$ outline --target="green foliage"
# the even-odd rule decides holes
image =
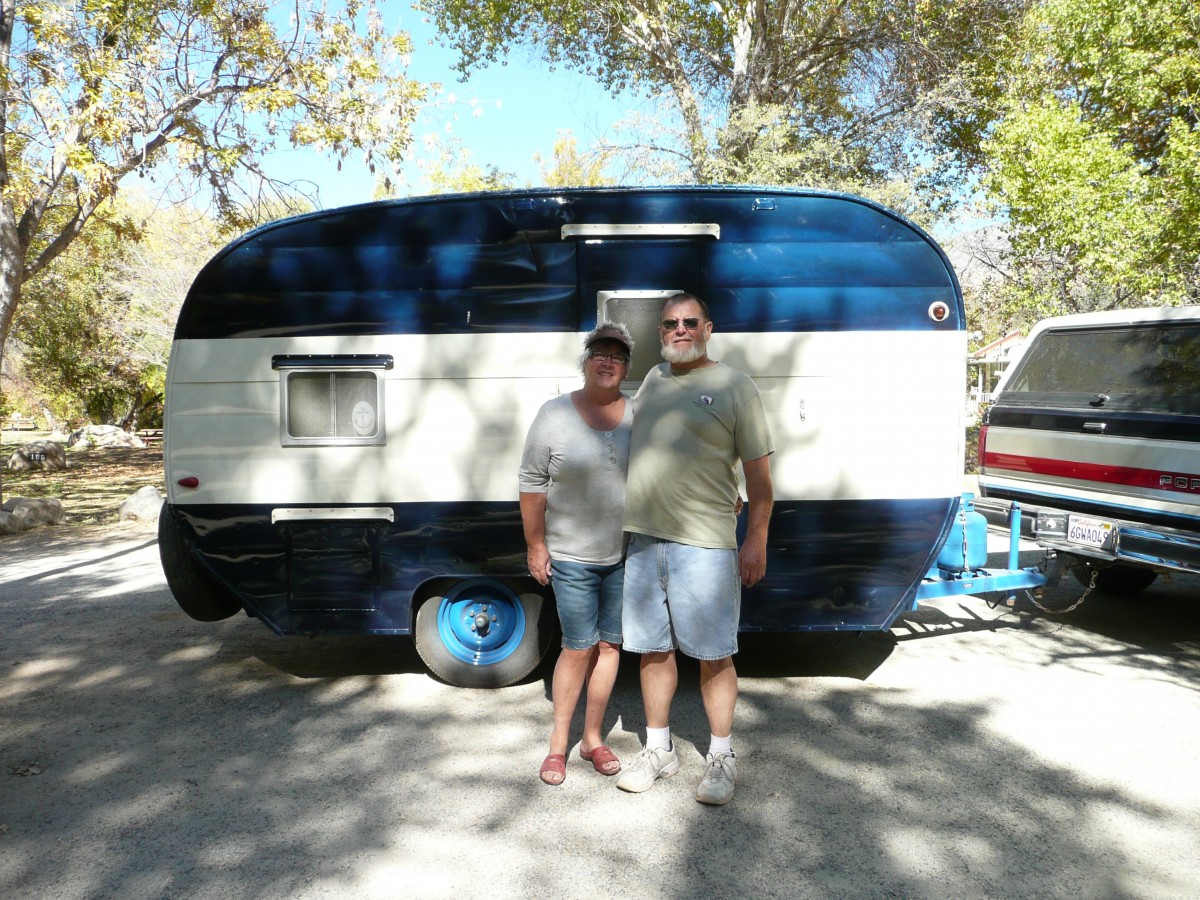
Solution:
[[[640,145],[662,156],[686,161],[685,180],[698,182],[751,181],[780,184],[863,185],[879,189],[899,179],[908,181],[914,197],[937,179],[921,168],[944,159],[917,146],[937,133],[933,123],[957,109],[939,88],[959,67],[1012,25],[1023,4],[1009,0],[973,0],[953,4],[905,0],[782,0],[772,3],[721,4],[700,0],[599,0],[426,0],[421,4],[460,54],[462,71],[495,62],[516,47],[530,48],[549,62],[589,74],[615,93],[629,89],[666,100],[679,124],[671,134],[657,115]],[[642,157],[641,167],[649,172],[659,168]]]
[[[372,0],[351,0],[329,7],[321,0],[301,0],[287,8],[259,0],[36,0],[0,7],[0,74],[5,98],[0,113],[0,354],[16,312],[21,288],[70,246],[100,207],[129,176],[180,182],[207,197],[232,228],[245,228],[261,217],[258,206],[292,192],[271,189],[258,161],[279,143],[322,148],[343,164],[354,156],[386,178],[400,165],[424,88],[403,75],[411,47],[407,35],[387,33]]]
[[[610,148],[601,148],[588,152],[580,152],[576,139],[570,130],[560,131],[554,145],[552,158],[548,163],[540,155],[534,155],[540,167],[544,186],[553,187],[582,186],[604,186],[616,184],[615,180],[605,174],[605,169],[616,152]]]
[[[1045,0],[1029,13],[1009,65],[995,131],[983,145],[992,165],[984,186],[1004,208],[1012,225],[1011,270],[1017,274],[1003,299],[1015,317],[1130,306],[1174,304],[1200,298],[1196,259],[1200,258],[1200,142],[1200,56],[1196,48],[1196,11],[1187,0]]]
[[[144,427],[161,424],[161,402],[172,332],[180,305],[196,273],[225,240],[216,224],[186,206],[161,208],[144,200],[107,203],[98,211],[92,227],[25,288],[23,302],[13,329],[19,351],[11,356],[11,367],[20,373],[26,392],[33,392],[59,419],[116,424],[135,419]]]
[[[106,227],[93,229],[57,260],[51,270],[28,286],[13,333],[22,346],[21,366],[27,380],[36,384],[42,400],[60,420],[111,423],[119,421],[150,391],[140,378],[144,365],[125,352],[117,329],[129,318],[129,299],[109,287],[117,280],[117,257],[120,245],[111,222]]]
[[[424,154],[417,164],[422,173],[421,186],[424,192],[431,194],[465,193],[515,188],[516,176],[512,173],[500,171],[496,166],[482,167],[473,162],[472,155],[458,138],[441,140],[433,136],[427,136],[424,141]],[[375,193],[378,199],[392,194],[385,189]]]

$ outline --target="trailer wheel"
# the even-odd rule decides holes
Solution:
[[[436,677],[454,686],[473,688],[500,688],[516,683],[530,674],[546,655],[555,631],[551,605],[542,594],[534,592],[518,593],[498,580],[480,577],[461,581],[447,590],[429,597],[418,608],[414,631],[416,649],[425,664]]]
[[[160,558],[168,586],[181,609],[189,616],[197,621],[210,622],[227,618],[242,610],[241,602],[214,579],[209,573],[199,566],[182,536],[178,524],[165,501],[159,514],[158,537]]]
[[[1143,590],[1156,580],[1158,574],[1150,569],[1141,567],[1120,565],[1097,566],[1089,561],[1075,566],[1072,571],[1077,580],[1085,586],[1091,583],[1092,571],[1096,572],[1095,588],[1102,593],[1119,596],[1131,596]]]

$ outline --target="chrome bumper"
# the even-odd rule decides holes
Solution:
[[[1066,536],[1069,511],[1052,508],[1021,504],[1021,537],[1035,542],[1041,547],[1088,558],[1155,568],[1200,573],[1200,534],[1161,526],[1154,526],[1107,516],[1099,517],[1092,513],[1085,514],[1090,518],[1102,518],[1113,525],[1112,540],[1103,548],[1069,541]],[[974,502],[976,510],[985,516],[990,526],[1007,528],[1012,502],[986,498],[977,498]]]

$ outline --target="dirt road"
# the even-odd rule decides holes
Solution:
[[[129,527],[81,527],[3,539],[0,554],[0,896],[11,898],[190,897],[819,897],[1200,897],[1200,578],[1155,585],[1135,602],[1096,598],[1062,620],[1022,619],[972,598],[925,607],[883,635],[744,638],[738,664],[742,677],[735,740],[742,775],[734,803],[718,809],[692,799],[708,737],[692,669],[687,669],[673,719],[684,771],[644,795],[627,795],[572,757],[565,786],[553,790],[536,781],[551,712],[546,679],[495,692],[454,690],[430,679],[405,639],[281,639],[245,616],[206,626],[180,614],[164,587],[152,532]],[[609,742],[623,757],[635,753],[643,724],[634,661],[626,659],[611,709]]]

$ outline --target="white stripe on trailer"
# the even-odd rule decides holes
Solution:
[[[421,502],[516,501],[516,471],[527,428],[542,402],[582,386],[578,364],[582,333],[494,334],[404,335],[178,341],[173,349],[166,402],[172,413],[167,436],[165,465],[170,502],[179,504],[356,505]],[[777,500],[916,499],[959,496],[962,478],[964,423],[961,417],[966,338],[961,332],[823,332],[738,334],[716,332],[709,347],[712,356],[753,376],[762,393],[778,449],[771,466]],[[305,355],[392,355],[393,367],[383,371],[386,445],[280,446],[279,371],[271,369],[272,356]],[[179,488],[179,478],[198,477],[198,489]]]

